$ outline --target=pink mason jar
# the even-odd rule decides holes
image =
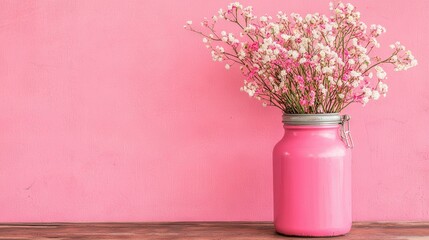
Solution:
[[[274,224],[277,232],[285,235],[302,236],[333,236],[344,235],[350,231],[352,222],[351,205],[351,154],[352,142],[349,130],[349,115],[341,116],[337,114],[284,114],[283,119],[285,133],[282,139],[275,145],[273,153],[274,200]]]

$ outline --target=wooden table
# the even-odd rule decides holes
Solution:
[[[99,240],[106,239],[152,239],[156,240],[161,239],[214,239],[218,240],[223,239],[245,240],[252,239],[256,240],[277,239],[295,239],[300,240],[309,238],[297,238],[282,236],[275,233],[272,222],[171,222],[169,223],[36,223],[0,224],[0,239],[42,239],[46,240],[51,239],[95,239]],[[429,240],[429,222],[414,222],[400,223],[378,222],[361,222],[359,223],[354,223],[352,231],[345,236],[330,238],[314,238],[317,240],[325,239],[342,240],[406,240]]]

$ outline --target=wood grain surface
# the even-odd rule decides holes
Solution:
[[[164,223],[24,223],[11,224],[11,223],[0,224],[0,239],[73,239],[152,239],[156,240],[163,239],[211,239],[218,240],[223,239],[246,240],[252,239],[256,240],[275,239],[295,239],[300,240],[309,238],[301,238],[283,236],[276,233],[271,222],[168,222]],[[381,222],[362,222],[360,223],[354,223],[352,231],[348,235],[331,238],[315,238],[318,239],[354,240],[429,240],[429,222],[411,222],[403,223]]]

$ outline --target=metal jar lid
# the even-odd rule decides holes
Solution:
[[[293,125],[324,125],[341,124],[343,121],[342,116],[341,116],[337,113],[331,113],[327,114],[284,114],[283,117],[283,122],[284,124]]]
[[[327,114],[283,114],[283,123],[289,125],[330,125],[339,124],[341,125],[340,132],[341,139],[342,139],[348,148],[353,148],[354,145],[353,142],[350,131],[350,115],[341,115],[337,113],[331,113]]]

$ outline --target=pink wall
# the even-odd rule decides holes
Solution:
[[[282,135],[281,114],[276,109],[264,108],[239,91],[243,79],[236,69],[226,73],[222,64],[213,64],[199,37],[182,29],[183,23],[191,18],[195,22],[227,5],[228,1],[114,0],[62,0],[14,1],[0,1],[0,221],[134,221],[213,220],[272,220],[271,149]],[[420,66],[409,71],[390,75],[390,93],[388,97],[366,107],[354,106],[348,111],[352,116],[352,131],[356,145],[353,163],[353,211],[355,220],[429,220],[429,83],[428,79],[429,28],[427,22],[428,0],[359,1],[353,0],[366,21],[384,25],[389,31],[382,41],[385,45],[397,39],[413,50]],[[327,10],[328,0],[314,1],[310,0],[266,1],[248,1],[259,14],[273,14],[278,10],[303,13]]]

